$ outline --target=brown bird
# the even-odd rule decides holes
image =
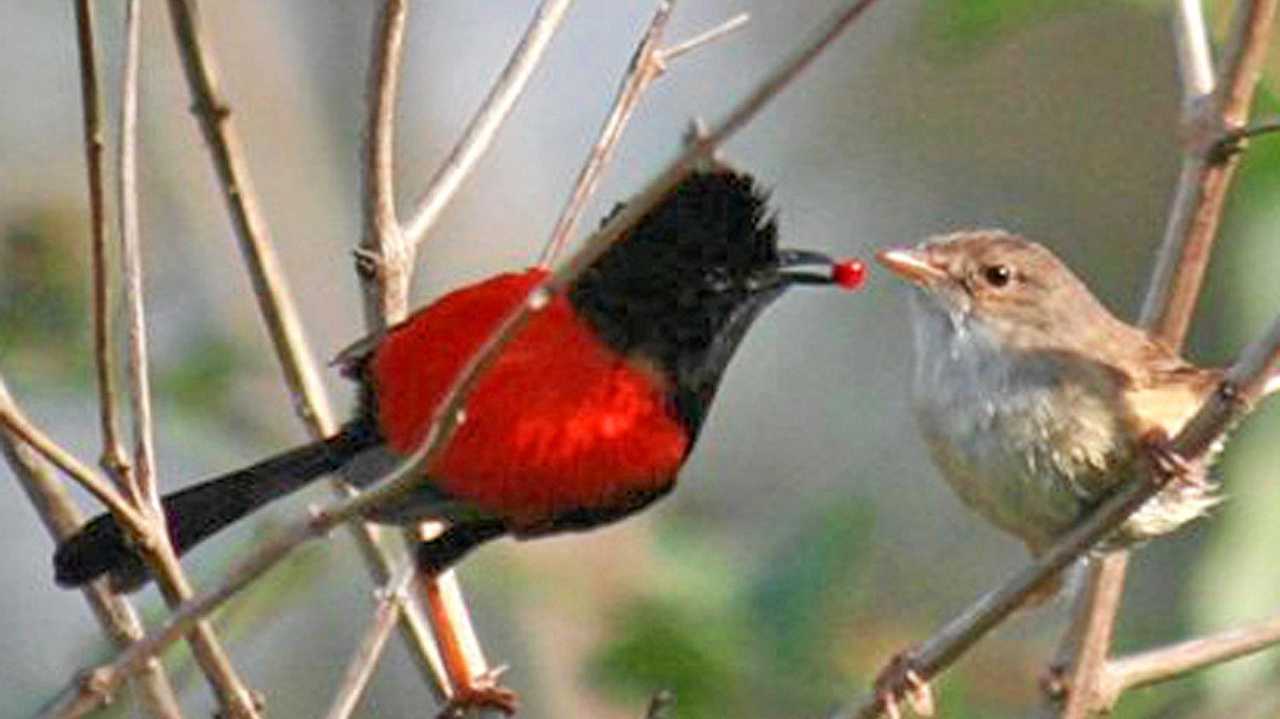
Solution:
[[[1041,245],[999,230],[965,231],[929,239],[914,248],[882,250],[877,260],[914,286],[911,299],[916,350],[912,401],[921,432],[944,479],[967,505],[996,526],[1022,540],[1033,555],[1039,555],[1133,473],[1142,452],[1162,449],[1164,440],[1177,434],[1221,382],[1223,370],[1197,367],[1142,330],[1115,318],[1061,261]],[[1220,445],[1202,457],[1180,464],[1178,477],[1129,518],[1105,544],[1122,547],[1167,533],[1202,515],[1220,500],[1206,471]]]

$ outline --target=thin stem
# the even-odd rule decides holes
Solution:
[[[1111,706],[1123,691],[1180,677],[1190,672],[1246,656],[1280,644],[1280,617],[1273,618],[1209,636],[1190,640],[1112,660],[1106,669],[1110,676],[1108,696],[1103,698],[1107,707]]]
[[[460,139],[416,203],[412,216],[403,227],[410,257],[415,247],[420,245],[444,208],[483,154],[487,151],[499,129],[525,88],[528,81],[573,0],[543,0],[535,16],[510,59]]]
[[[1242,0],[1229,35],[1228,47],[1218,80],[1213,78],[1207,31],[1199,0],[1180,0],[1176,8],[1174,27],[1184,92],[1182,123],[1187,138],[1182,167],[1161,246],[1140,317],[1140,324],[1172,348],[1180,347],[1186,335],[1200,291],[1238,154],[1218,152],[1222,137],[1245,122],[1275,12],[1276,0]],[[1127,560],[1125,553],[1115,553],[1089,567],[1085,588],[1077,602],[1073,624],[1064,637],[1053,670],[1060,674],[1067,698],[1062,717],[1090,716],[1104,675],[1097,660],[1109,652],[1111,632],[1121,599]],[[1049,696],[1049,709],[1060,702],[1061,696]]]
[[[360,247],[370,264],[361,266],[370,281],[361,282],[365,292],[366,325],[375,333],[385,329],[385,323],[403,315],[408,303],[409,281],[412,267],[411,252],[406,246],[397,217],[395,204],[393,152],[395,109],[408,6],[407,0],[388,0],[382,4],[376,23],[368,76],[366,133],[362,167],[364,232]]]
[[[573,232],[587,201],[595,190],[602,172],[625,129],[645,90],[664,70],[664,65],[659,57],[659,46],[674,7],[674,0],[662,0],[655,11],[633,54],[629,67],[619,88],[612,107],[601,129],[597,140],[579,173],[573,190],[565,203],[538,262],[538,266],[545,269],[553,264]]]
[[[333,414],[319,377],[319,371],[303,335],[299,315],[278,260],[248,172],[241,142],[230,116],[231,112],[218,87],[214,58],[198,20],[198,6],[194,0],[169,0],[168,4],[175,39],[194,101],[193,107],[206,141],[255,294],[297,413],[313,437],[329,436],[337,429]],[[405,613],[407,624],[402,624],[414,660],[427,679],[437,675],[426,622],[420,609],[412,608]],[[362,521],[350,528],[375,583],[383,584],[390,575],[392,564],[379,544],[379,531]],[[352,490],[336,480],[332,486],[337,497],[350,497]]]
[[[0,378],[0,424],[65,474],[83,487],[108,508],[128,531],[138,534],[145,533],[148,525],[145,519],[108,481],[55,442],[45,433],[32,424],[18,408],[11,402],[3,378]]]
[[[1238,152],[1225,155],[1213,152],[1222,136],[1245,125],[1269,43],[1277,0],[1241,0],[1232,23],[1214,101],[1191,103],[1183,120],[1188,133],[1188,149],[1154,277],[1142,309],[1141,324],[1171,346],[1180,346],[1191,320],[1225,202],[1226,193],[1239,160]]]
[[[118,198],[121,250],[121,269],[124,279],[124,294],[128,323],[128,368],[135,449],[133,460],[135,467],[128,490],[134,493],[133,501],[137,506],[148,505],[163,526],[163,514],[154,477],[151,406],[147,352],[145,310],[143,294],[137,183],[137,137],[138,81],[140,62],[140,4],[133,0],[126,3],[125,59],[123,71],[118,149]]]
[[[107,225],[104,192],[104,176],[102,156],[104,151],[100,93],[97,68],[94,12],[92,0],[75,0],[75,9],[83,120],[83,128],[90,211],[91,249],[93,284],[94,351],[97,382],[100,395],[99,414],[103,447],[100,464],[117,482],[126,473],[128,460],[119,437],[115,417],[116,390],[115,385],[114,356],[111,348],[113,333],[108,276]]]
[[[332,416],[315,363],[309,360],[311,356],[292,295],[289,291],[252,183],[239,134],[232,121],[230,105],[222,96],[217,77],[215,60],[199,21],[197,0],[167,0],[174,37],[193,99],[193,110],[206,141],[239,246],[264,320],[294,402],[294,409],[309,427],[319,427],[324,435],[333,431]]]
[[[661,59],[665,62],[669,62],[695,50],[719,40],[732,33],[746,26],[750,20],[750,13],[743,12],[732,17],[718,25],[675,45],[664,48],[661,52]]]
[[[392,582],[379,591],[380,595],[373,619],[350,662],[334,701],[327,715],[327,719],[347,719],[355,709],[361,696],[364,692],[386,645],[386,641],[397,624],[408,601],[408,588],[413,577],[413,565],[409,563],[397,573]]]
[[[54,477],[48,465],[14,435],[6,431],[0,431],[0,454],[4,455],[15,477],[26,493],[50,534],[58,542],[73,535],[83,523],[83,518],[63,484]],[[127,600],[111,592],[99,581],[82,588],[82,592],[97,621],[111,642],[119,649],[123,649],[143,636],[144,630],[137,614]],[[165,719],[177,719],[181,714],[167,674],[158,660],[153,658],[140,671],[135,684],[139,701],[147,715]],[[0,403],[12,406],[12,399],[0,381]]]

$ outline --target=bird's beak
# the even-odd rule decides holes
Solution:
[[[907,281],[920,286],[926,286],[931,285],[945,278],[946,272],[931,261],[925,253],[917,249],[901,248],[891,248],[880,251],[876,255],[877,261],[891,271]]]
[[[808,250],[784,249],[779,251],[779,268],[784,269],[803,267],[822,267],[820,272],[788,271],[778,272],[786,284],[804,284],[823,285],[834,284],[833,269],[836,263],[827,255]]]

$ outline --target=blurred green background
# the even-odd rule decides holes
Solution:
[[[640,518],[593,534],[482,549],[461,571],[488,653],[524,697],[529,717],[636,717],[653,691],[674,689],[677,717],[819,717],[837,702],[858,696],[891,653],[923,638],[1023,562],[1022,547],[970,516],[934,475],[905,409],[910,349],[901,287],[877,274],[861,294],[795,292],[759,322],[735,360],[678,492]],[[1138,307],[1178,171],[1178,85],[1166,3],[1093,0],[901,0],[882,3],[727,148],[727,155],[771,187],[787,243],[868,257],[877,248],[964,226],[1005,226],[1050,244],[1125,318]],[[141,169],[160,472],[170,487],[247,462],[304,438],[266,341],[195,123],[161,4],[146,2]],[[317,357],[324,361],[363,331],[349,249],[359,234],[357,163],[372,3],[221,0],[203,10],[262,201]],[[98,456],[87,308],[87,213],[71,3],[3,3],[0,12],[0,367],[24,408],[84,459]],[[415,301],[536,258],[652,8],[650,3],[582,2],[574,8],[514,115],[421,254]],[[1270,615],[1280,607],[1277,411],[1266,407],[1238,431],[1219,472],[1231,497],[1213,517],[1136,555],[1117,646],[1129,650]],[[372,608],[372,589],[345,533],[297,555],[216,616],[235,660],[278,717],[314,716],[324,711]],[[671,159],[690,116],[720,116],[836,5],[830,1],[685,0],[667,36],[680,40],[742,10],[754,17],[745,31],[678,61],[645,99],[589,212],[587,226]],[[452,144],[532,14],[532,1],[413,3],[399,112],[397,178],[406,208]],[[10,589],[0,594],[0,717],[29,717],[79,669],[110,654],[79,595],[52,587],[49,539],[5,466],[0,470],[0,572]],[[1188,355],[1205,363],[1226,363],[1280,308],[1280,138],[1255,141],[1233,194]],[[939,682],[944,717],[1024,717],[1039,698],[1034,686],[1067,614],[1062,604],[1017,616]],[[1280,697],[1274,652],[1132,695],[1119,706],[1118,717],[1271,716]],[[395,638],[359,716],[430,716],[430,697]],[[189,558],[197,582],[211,580],[264,533],[328,495],[322,490],[284,502]],[[99,2],[109,118],[119,74],[121,9]],[[172,660],[190,716],[207,716],[213,703],[179,647]],[[1278,65],[1272,57],[1258,113],[1273,112]],[[150,589],[139,597],[149,617],[160,615],[159,597]],[[350,402],[350,387],[328,376],[339,407]]]

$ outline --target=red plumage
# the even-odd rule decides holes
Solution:
[[[556,295],[503,349],[474,388],[465,406],[465,422],[458,428],[440,459],[429,470],[431,481],[449,495],[511,522],[515,528],[535,525],[569,510],[613,505],[629,495],[657,491],[672,481],[691,443],[668,398],[671,382],[648,362],[621,356],[607,345],[575,311],[564,295]],[[368,370],[375,394],[377,423],[389,448],[406,456],[418,447],[445,392],[482,343],[547,273],[536,269],[519,274],[503,274],[449,294],[418,312],[387,335],[374,350]]]

